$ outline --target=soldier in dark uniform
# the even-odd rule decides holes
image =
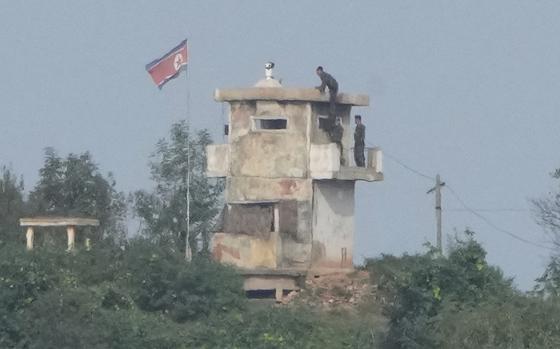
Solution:
[[[330,126],[334,125],[336,110],[336,98],[338,91],[338,84],[335,78],[326,72],[324,72],[323,68],[324,67],[320,66],[316,68],[316,74],[320,77],[321,81],[321,85],[316,87],[321,93],[325,93],[325,88],[328,88],[329,92],[329,116]]]
[[[342,143],[343,133],[344,132],[343,128],[341,124],[340,118],[336,118],[335,124],[334,125],[330,131],[330,137],[332,142],[336,143],[340,153],[340,162],[343,166],[345,162],[344,159]]]
[[[365,125],[362,124],[361,115],[355,115],[355,122],[356,126],[354,134],[354,155],[356,166],[361,167],[365,167],[365,158],[364,154],[365,144]]]

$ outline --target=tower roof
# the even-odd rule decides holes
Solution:
[[[324,102],[329,103],[329,97],[328,93],[321,94],[316,88],[294,88],[272,87],[253,87],[251,88],[216,89],[214,95],[214,99],[221,102],[226,101],[250,101],[259,100],[282,101]],[[369,96],[361,94],[354,95],[345,93],[338,93],[336,103],[357,106],[369,106]]]

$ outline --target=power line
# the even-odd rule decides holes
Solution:
[[[507,211],[516,212],[525,212],[530,210],[510,208],[496,209],[473,209],[466,204],[453,189],[448,184],[447,187],[452,194],[464,208],[464,211],[467,211],[474,215],[496,230],[509,236],[517,240],[533,246],[549,250],[554,250],[553,248],[530,241],[498,226],[478,212],[503,212]],[[435,181],[436,179],[413,168],[407,165],[402,161],[384,151],[383,152],[386,156],[404,168],[415,174],[431,181]],[[448,211],[458,211],[461,209],[449,209]],[[369,141],[367,145],[372,146]]]
[[[419,171],[405,164],[405,163],[394,156],[388,153],[384,150],[383,149],[383,154],[390,159],[404,168],[417,175],[427,179],[433,182],[435,179],[434,177],[430,176]]]
[[[471,210],[478,212],[530,212],[530,210],[528,209],[516,208],[474,208]],[[463,208],[446,208],[445,211],[452,212],[469,212],[471,211]]]
[[[468,206],[453,189],[451,186],[448,185],[446,186],[458,202],[464,207],[466,211],[468,211],[486,223],[491,227],[498,231],[503,233],[517,240],[533,246],[541,248],[550,250],[554,250],[553,248],[533,242],[517,235],[496,225],[491,221],[487,218]]]
[[[396,157],[386,152],[386,150],[383,150],[383,154],[390,159],[404,168],[417,175],[429,180],[433,182],[437,179],[436,178],[423,173],[407,165]],[[374,147],[374,146],[370,141],[366,141],[367,145],[370,147]]]

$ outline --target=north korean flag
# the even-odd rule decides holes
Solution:
[[[154,82],[160,89],[170,80],[178,76],[182,69],[187,66],[188,55],[187,46],[187,40],[182,41],[182,42],[160,58],[153,61],[146,65],[146,70],[151,76]]]

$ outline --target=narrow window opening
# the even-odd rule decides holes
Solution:
[[[254,126],[255,130],[280,130],[287,129],[287,119],[283,118],[255,118],[254,121]]]
[[[275,298],[275,289],[271,289],[267,290],[250,290],[246,291],[246,296],[251,299],[271,299]]]
[[[230,204],[225,217],[225,233],[244,234],[267,237],[270,232],[275,232],[278,224],[275,213],[274,203],[265,202],[263,203]]]
[[[329,129],[329,120],[328,116],[324,115],[318,115],[318,125],[319,129],[325,130]]]

